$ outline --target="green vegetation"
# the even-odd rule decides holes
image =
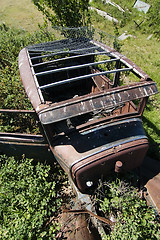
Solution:
[[[38,163],[24,157],[21,159],[17,159],[0,155],[0,239],[50,239],[54,239],[59,229],[59,223],[54,218],[58,213],[62,200],[61,189],[65,182],[64,172],[62,176],[60,167],[55,164],[51,166],[45,163],[45,158],[43,163]],[[0,27],[0,76],[1,80],[0,103],[0,108],[25,109],[33,109],[25,94],[20,78],[18,68],[18,55],[20,50],[25,46],[46,41],[51,41],[55,39],[54,35],[46,30],[45,26],[40,28],[39,31],[30,34],[22,30],[16,29],[2,24]],[[20,116],[6,115],[1,115],[0,124],[0,131],[21,132],[37,132],[38,130],[34,120],[25,114]],[[53,217],[53,221],[49,221]]]
[[[91,20],[95,27],[111,34],[119,36],[125,32],[133,36],[134,37],[130,37],[123,41],[118,41],[118,47],[120,46],[122,54],[126,55],[130,59],[146,72],[156,83],[160,91],[159,69],[160,65],[160,44],[159,40],[160,32],[157,31],[160,25],[156,23],[150,26],[151,17],[152,19],[154,14],[158,19],[157,23],[159,22],[160,18],[159,14],[157,14],[157,9],[154,9],[157,5],[159,10],[159,1],[144,1],[153,4],[146,16],[143,12],[139,12],[135,9],[133,7],[135,1],[123,1],[117,0],[113,2],[119,4],[122,8],[132,13],[128,15],[122,13],[118,10],[112,6],[108,4],[104,5],[102,0],[95,0],[91,2],[94,6],[106,11],[119,20],[120,20],[119,24],[114,24],[108,21],[94,12],[93,12]],[[160,160],[160,152],[159,148],[160,144],[160,106],[160,93],[158,95],[151,97],[148,102],[146,109],[145,109],[143,121],[145,130],[149,139],[150,144],[150,148],[148,153],[150,156]],[[140,26],[140,28],[137,27],[134,21],[141,22],[143,19],[144,21]],[[153,33],[156,33],[148,40],[148,36]],[[121,15],[119,18],[119,14]]]
[[[160,10],[160,2],[159,0],[151,1],[153,0],[144,1],[147,3],[151,5],[151,6],[149,10],[146,15],[144,12],[140,12],[135,8],[133,8],[135,1],[136,0],[129,1],[123,0],[125,1],[119,0],[115,0],[114,3],[118,4],[125,11],[123,12],[121,11],[117,9],[117,8],[102,0],[93,0],[91,4],[95,7],[106,12],[110,15],[115,18],[119,21],[119,26],[122,28],[126,27],[124,28],[128,31],[134,22],[136,28],[137,27],[139,31],[140,30],[145,33],[153,33],[158,37],[160,37],[160,18],[159,14]],[[140,27],[139,27],[135,24],[137,23],[137,24],[141,23]]]
[[[88,13],[89,0],[77,0],[79,1],[73,0],[56,0],[58,1],[50,0],[32,0],[33,2],[51,23],[53,25],[57,25],[63,27],[75,27],[84,26],[88,25],[89,21],[89,11]]]
[[[160,56],[160,42],[154,37],[151,38],[153,39],[147,40],[148,35],[146,34],[142,34],[135,30],[134,34],[135,34],[136,38],[129,38],[124,41],[123,40],[123,45],[121,49],[123,54],[126,55],[134,62],[146,72],[156,83],[158,87],[159,91],[160,91],[159,68],[160,64],[159,60]],[[147,106],[144,112],[143,124],[148,137],[149,137],[150,144],[149,155],[159,160],[160,160],[160,152],[159,150],[160,138],[160,94],[155,95],[149,98]]]
[[[93,6],[105,11],[119,20],[119,24],[116,25],[108,21],[94,12],[93,12],[91,20],[93,25],[97,28],[114,35],[118,36],[125,32],[134,36],[130,37],[123,41],[118,41],[120,44],[121,52],[134,62],[140,67],[156,82],[160,91],[159,69],[160,49],[160,43],[158,38],[160,37],[159,24],[160,17],[158,11],[160,11],[159,5],[160,1],[144,1],[153,5],[147,15],[132,8],[135,1],[115,0],[114,2],[118,4],[126,11],[126,10],[130,12],[123,13],[112,6],[103,4],[102,1],[92,1]],[[109,231],[108,235],[104,236],[104,239],[118,240],[119,239],[156,239],[160,239],[159,231],[159,224],[155,217],[155,212],[147,206],[145,200],[140,199],[135,187],[131,183],[128,177],[121,178],[117,176],[102,184],[97,192],[97,204],[99,204],[99,209],[103,212],[106,217],[114,217],[116,222],[113,231]],[[149,155],[154,158],[160,160],[160,94],[150,97],[147,106],[144,112],[143,123],[146,132],[150,142]],[[135,22],[139,23],[143,21],[139,28],[136,26]],[[150,34],[154,34],[151,39],[147,39]],[[133,176],[129,175],[130,179]],[[153,19],[153,24],[151,19]]]
[[[32,3],[30,0],[20,0],[22,1],[16,0],[1,0],[0,17],[0,25],[3,23],[5,23],[10,26],[12,26],[18,28],[22,28],[30,32],[34,32],[36,29],[37,31],[38,23],[40,23],[42,24],[44,22],[42,14],[40,13]]]
[[[26,159],[24,157],[20,160],[18,160],[13,157],[7,157],[1,154],[0,161],[0,239],[4,240],[15,239],[13,240],[28,239],[37,239],[41,240],[48,239],[55,239],[56,234],[59,229],[59,223],[53,220],[53,218],[51,222],[52,217],[57,215],[62,201],[60,194],[60,189],[62,185],[62,181],[61,174],[59,168],[55,165],[51,171],[51,166],[44,164],[36,163],[32,160]]]
[[[108,231],[108,235],[104,236],[104,240],[121,240],[136,239],[134,240],[143,239],[147,240],[154,239],[160,239],[159,224],[155,216],[155,212],[154,212],[153,208],[148,208],[145,200],[140,198],[140,197],[136,191],[136,189],[131,183],[135,177],[130,174],[122,177],[115,177],[107,182],[103,183],[99,188],[97,192],[97,202],[100,206],[100,210],[104,213],[106,217],[110,217],[115,221],[115,225],[112,231]]]
[[[0,25],[0,36],[1,34],[0,43],[0,77],[1,81],[0,102],[0,108],[17,109],[33,109],[25,93],[22,83],[20,79],[18,65],[18,55],[20,51],[23,47],[37,43],[54,40],[55,38],[54,34],[47,31],[45,26],[41,27],[38,31],[30,34],[27,32],[14,28],[9,27],[4,24]],[[30,116],[26,115],[22,115],[21,117],[13,115],[7,116],[2,114],[0,121],[1,125],[0,126],[0,131],[21,132],[27,131],[28,132],[33,132],[37,131],[34,120]]]
[[[37,163],[24,157],[17,159],[0,155],[0,239],[55,239],[59,226],[54,217],[57,216],[61,202],[62,187],[65,180],[60,168],[55,163],[53,167],[45,163]],[[18,55],[20,50],[25,46],[46,41],[51,41],[56,39],[55,35],[47,30],[47,25],[38,28],[36,23],[43,22],[41,13],[27,0],[15,0],[13,5],[11,0],[1,0],[0,21],[7,24],[0,24],[0,79],[1,83],[0,100],[0,108],[27,109],[33,109],[26,96],[20,80],[18,69]],[[113,0],[124,9],[131,12],[132,14],[127,13],[123,14],[111,6],[105,6],[98,0],[93,3],[103,10],[107,10],[112,15],[121,21],[118,25],[114,25],[93,11],[91,14],[91,21],[93,26],[99,31],[103,31],[109,34],[118,36],[126,31],[134,36],[126,39],[119,45],[121,52],[128,57],[150,75],[160,89],[159,71],[160,61],[159,22],[159,0],[153,1],[145,1],[153,5],[147,15],[145,15],[132,8],[135,1],[119,0]],[[117,222],[113,231],[108,235],[104,236],[104,239],[159,239],[158,225],[153,210],[147,207],[145,201],[139,198],[134,188],[127,184],[125,180],[118,177],[108,182],[104,183],[97,196],[97,202],[103,212],[106,216],[114,216]],[[160,160],[160,154],[159,150],[160,142],[160,94],[150,98],[146,109],[144,113],[143,123],[151,145],[149,152],[150,155]],[[20,117],[1,115],[0,122],[0,131],[5,131],[35,133],[39,131],[36,126],[34,121],[26,115]],[[144,18],[144,21],[138,29],[134,21],[141,22]],[[156,34],[149,40],[146,40],[150,33]],[[105,38],[105,34],[102,32],[100,37]],[[26,29],[31,32],[29,33],[22,29]],[[100,196],[101,191],[104,195]],[[53,221],[49,220],[53,217]]]

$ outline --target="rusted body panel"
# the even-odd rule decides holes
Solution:
[[[143,163],[140,168],[140,180],[141,186],[145,186],[147,190],[147,192],[144,191],[144,196],[146,199],[149,205],[154,208],[157,213],[157,215],[159,214],[160,216],[160,162],[147,156],[144,160]]]
[[[73,180],[81,192],[88,192],[91,188],[96,186],[100,178],[104,178],[109,174],[114,172],[127,171],[137,167],[141,164],[148,148],[148,141],[145,135],[142,124],[141,119],[148,97],[158,92],[156,85],[145,72],[124,56],[108,46],[92,40],[82,39],[79,44],[76,39],[66,39],[64,40],[37,45],[26,48],[21,51],[19,55],[19,59],[20,75],[26,91],[36,112],[41,124],[49,146],[53,154],[59,163],[70,176]]]
[[[117,106],[119,106],[124,103],[128,102],[128,98],[132,101],[141,98],[150,96],[153,92],[157,91],[155,83],[150,81],[145,81],[142,83],[138,83],[133,85],[121,87],[122,88],[114,88],[110,89],[107,91],[99,94],[95,94],[90,97],[91,96],[77,98],[79,99],[77,100],[71,100],[64,103],[55,104],[54,106],[49,107],[46,109],[39,111],[39,117],[42,124],[49,124],[53,122],[56,122],[68,119],[69,118],[82,115],[93,111],[102,109],[102,108],[109,111]]]
[[[21,57],[19,63],[19,67],[21,79],[23,79],[23,84],[25,88],[25,90],[34,108],[35,108],[41,104],[41,101],[40,96],[37,90],[36,82],[33,80],[33,76],[32,69],[30,67],[30,61],[27,55],[26,50],[27,49],[23,49],[21,52]],[[27,70],[30,69],[29,71]]]
[[[53,156],[49,150],[48,152],[49,147],[47,143],[45,141],[42,135],[37,135],[14,133],[6,133],[0,132],[0,153],[5,153],[12,156],[13,155],[17,156],[18,157],[22,157],[22,155],[24,155],[29,158],[33,158],[42,161],[49,160],[47,161],[53,162]]]
[[[56,158],[65,170],[67,173],[70,169],[70,174],[78,187],[81,191],[86,193],[90,189],[91,185],[95,188],[98,182],[100,173],[101,178],[104,179],[108,175],[114,173],[115,163],[120,160],[123,165],[121,168],[121,172],[128,171],[137,167],[141,164],[144,157],[147,151],[148,147],[148,141],[145,135],[142,125],[141,120],[137,118],[132,118],[134,119],[124,120],[90,129],[90,130],[77,133],[70,133],[67,137],[63,136],[59,137],[57,141],[55,141],[53,145],[52,150]]]

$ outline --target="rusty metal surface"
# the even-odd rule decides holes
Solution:
[[[95,186],[98,180],[103,176],[117,172],[128,170],[138,167],[142,162],[148,148],[148,141],[143,130],[142,123],[139,118],[142,114],[149,96],[158,93],[156,85],[144,71],[122,54],[111,48],[101,43],[87,39],[81,39],[79,43],[76,39],[65,39],[63,40],[27,47],[20,52],[19,59],[19,65],[21,78],[28,96],[39,118],[43,128],[43,133],[46,137],[49,146],[55,157],[62,167],[73,179],[75,183],[82,192],[86,192],[90,187]],[[129,84],[129,79],[121,85],[121,77],[125,76],[126,71],[131,73],[137,78],[134,83]],[[101,132],[105,132],[105,136]]]
[[[26,134],[20,133],[14,133],[0,132],[0,141],[9,141],[13,142],[14,141],[28,143],[26,142],[31,143],[43,143],[41,144],[45,143],[43,136],[41,135]]]
[[[63,239],[72,240],[101,240],[101,238],[98,234],[94,232],[89,230],[88,221],[88,215],[86,214],[81,214],[77,215],[66,213],[62,213],[60,221],[61,223],[61,230],[56,239],[63,240]]]
[[[53,143],[52,150],[57,160],[65,171],[69,173],[71,170],[71,175],[79,189],[83,192],[87,192],[90,187],[95,187],[101,177],[105,177],[110,174],[114,172],[115,165],[117,161],[121,161],[123,164],[121,171],[125,171],[130,170],[139,166],[142,162],[148,148],[148,141],[146,137],[143,129],[141,119],[134,118],[113,123],[112,123],[88,130],[81,133],[72,133],[67,136],[61,136]]]
[[[36,110],[37,106],[39,106],[42,102],[43,104],[43,99],[39,93],[38,92],[37,88],[32,71],[30,65],[30,61],[28,57],[27,51],[25,48],[21,50],[19,54],[19,66],[20,76],[26,92],[35,110]]]
[[[24,155],[29,158],[39,159],[39,160],[43,161],[47,160],[50,161],[54,161],[54,159],[53,154],[49,151],[48,150],[49,147],[47,143],[46,144],[42,135],[38,135],[11,133],[6,133],[0,132],[0,153],[2,154],[13,155],[18,157],[22,157],[22,155]]]
[[[63,103],[56,104],[51,106],[46,109],[42,109],[38,114],[39,114],[40,121],[44,124],[50,124],[50,123],[64,120],[68,118],[77,116],[90,112],[101,109],[109,110],[129,101],[135,100],[141,98],[147,97],[154,94],[158,93],[158,90],[155,83],[146,81],[144,82],[138,83],[133,85],[120,87],[109,89],[109,90],[102,93],[91,95],[93,96],[78,97],[80,98],[76,99],[69,100]]]
[[[66,136],[66,135],[59,136],[53,143],[52,146],[54,149],[54,153],[59,155],[59,156],[63,155],[64,162],[70,166],[79,161],[85,160],[86,158],[91,157],[95,154],[100,153],[108,149],[116,148],[118,146],[129,142],[143,139],[147,139],[144,132],[142,125],[142,121],[138,118],[133,118],[129,119],[106,124],[100,126],[88,129],[84,129],[80,132],[72,132]],[[72,152],[72,155],[69,153]]]
[[[149,205],[150,205],[156,209],[158,214],[160,215],[160,162],[156,160],[149,157],[146,157],[144,160],[142,165],[140,169],[141,171],[141,184],[146,186],[148,194],[146,197],[147,200]]]
[[[94,205],[90,195],[81,193],[76,186],[73,181],[71,177],[69,175],[69,178],[70,184],[74,193],[76,197],[75,206],[71,209],[75,210],[76,209],[83,210],[92,214],[92,216],[88,214],[84,216],[88,218],[85,218],[86,224],[87,222],[87,227],[92,234],[93,239],[98,240],[99,240],[103,237],[101,236],[105,236],[105,231],[103,227],[102,221],[100,219],[102,218],[98,216]],[[104,219],[106,224],[106,221],[108,226],[111,225],[112,227],[112,222],[109,220],[104,218],[103,221]],[[87,237],[88,235],[85,237],[82,239],[88,239]],[[91,223],[91,226],[89,226],[89,223]]]
[[[21,114],[19,113],[27,114],[31,114],[35,115],[36,114],[34,110],[22,110],[16,109],[18,110],[14,109],[0,109],[0,113],[10,114],[14,113],[12,114]]]
[[[123,172],[132,170],[133,169],[139,166],[142,162],[145,156],[148,149],[148,141],[140,140],[142,141],[136,141],[129,144],[125,144],[121,147],[121,151],[117,151],[120,149],[113,149],[112,148],[110,152],[104,152],[102,156],[102,154],[96,154],[98,155],[87,159],[88,161],[86,162],[82,161],[80,166],[80,163],[72,167],[72,176],[79,189],[84,193],[86,193],[91,190],[97,187],[97,185],[99,181],[99,179],[104,179],[108,176],[114,174],[114,170],[116,162],[120,160],[123,164]]]
[[[154,207],[155,206],[157,208],[159,216],[160,214],[160,173],[158,174],[151,179],[146,183],[146,187],[148,192],[151,199],[151,204],[152,202]]]

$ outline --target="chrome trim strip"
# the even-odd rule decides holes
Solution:
[[[139,118],[129,118],[131,119],[127,119],[116,122],[106,124],[102,126],[93,128],[93,129],[86,131],[85,131],[81,133],[83,135],[93,132],[97,131],[98,128],[98,130],[102,129],[112,126],[116,125],[117,127],[120,123],[121,124],[128,122],[128,123],[131,122],[141,122],[142,124],[142,120]]]

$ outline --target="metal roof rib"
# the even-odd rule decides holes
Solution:
[[[63,54],[67,54],[72,53],[84,51],[95,50],[99,49],[101,47],[93,46],[95,47],[85,48],[77,49],[66,51],[62,51],[56,52],[49,54],[42,55],[34,57],[31,57],[31,60],[40,59],[47,57],[50,57]]]
[[[83,68],[91,66],[93,66],[106,63],[113,62],[118,60],[120,59],[116,58],[114,59],[107,60],[96,62],[90,63],[79,65],[72,66],[60,68],[47,71],[35,73],[37,74],[34,75],[39,76],[46,75],[58,72],[69,70],[71,70]]]
[[[96,52],[83,54],[79,54],[74,56],[65,57],[56,59],[49,61],[44,62],[35,64],[32,64],[33,68],[34,67],[45,65],[49,63],[53,63],[63,61],[74,59],[84,57],[90,56],[103,55],[108,55],[112,52],[104,51],[102,52]]]
[[[121,68],[123,69],[118,69],[107,71],[101,72],[90,74],[80,76],[72,78],[67,79],[60,81],[44,85],[39,87],[41,89],[46,89],[52,87],[53,87],[64,84],[71,82],[77,81],[80,80],[85,79],[96,76],[100,75],[104,75],[118,72],[130,71],[133,69],[131,68]]]

